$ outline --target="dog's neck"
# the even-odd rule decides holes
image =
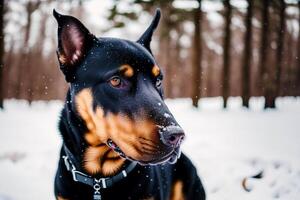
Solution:
[[[78,163],[76,163],[80,170],[90,175],[95,176],[111,176],[119,172],[122,166],[125,162],[125,159],[121,158],[118,154],[108,147],[105,143],[100,141],[96,134],[87,128],[86,122],[79,117],[77,113],[72,106],[70,92],[68,92],[64,108],[62,111],[59,126],[60,131],[62,135],[64,143],[70,150],[76,159]]]

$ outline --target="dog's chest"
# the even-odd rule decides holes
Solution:
[[[130,199],[134,200],[141,199],[153,199],[157,200],[162,199],[168,199],[169,194],[170,194],[172,178],[170,166],[146,166],[148,167],[139,166],[127,177],[129,178],[124,179],[110,188],[100,190],[102,200],[111,199]]]
[[[96,197],[94,197],[95,193],[95,189],[90,186],[85,185],[78,183],[72,182],[77,185],[72,186],[72,191],[68,191],[69,195],[64,195],[68,197],[71,193],[72,199],[103,200],[112,200],[116,199],[133,200],[164,200],[169,198],[171,189],[173,175],[172,174],[171,166],[166,165],[164,166],[137,166],[127,177],[116,183],[112,187],[103,189],[99,189]]]

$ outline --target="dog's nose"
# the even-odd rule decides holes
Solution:
[[[161,140],[164,144],[168,146],[172,146],[174,147],[179,146],[184,137],[184,132],[180,127],[176,126],[168,126],[163,128],[158,132],[160,132],[160,136]]]

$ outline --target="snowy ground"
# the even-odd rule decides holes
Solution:
[[[212,99],[202,99],[199,111],[190,107],[191,102],[187,99],[169,100],[168,104],[179,122],[186,131],[187,137],[183,145],[183,151],[190,156],[196,165],[205,187],[208,195],[208,200],[238,200],[243,199],[268,200],[273,199],[300,200],[300,99],[290,98],[285,98],[277,100],[278,109],[262,111],[262,99],[252,99],[250,112],[240,107],[240,99],[236,98],[229,100],[230,108],[225,111],[221,109],[221,102],[219,98]],[[59,110],[62,106],[62,102],[35,102],[30,108],[25,102],[11,100],[5,102],[6,110],[0,112],[0,200],[53,200],[53,179],[58,157],[58,152],[61,141],[56,129]],[[247,184],[251,192],[244,191],[241,183],[243,178],[257,173],[263,169],[263,179],[248,179]]]

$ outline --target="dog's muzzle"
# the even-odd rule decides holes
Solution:
[[[179,126],[175,126],[171,125],[173,126],[161,127],[159,131],[160,139],[164,145],[168,146],[166,147],[171,147],[175,148],[179,147],[181,143],[184,138],[185,135],[183,130]]]
[[[170,147],[174,149],[172,153],[167,160],[168,163],[173,164],[175,163],[180,156],[181,152],[180,147],[180,145],[183,140],[185,136],[184,131],[178,126],[177,126],[171,125],[173,126],[161,127],[159,131],[160,139],[165,146],[166,144],[166,147],[170,148]]]

